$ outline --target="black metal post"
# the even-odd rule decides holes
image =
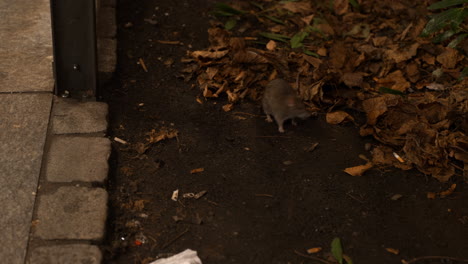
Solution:
[[[50,0],[53,42],[54,64],[55,88],[55,94],[65,97],[84,98],[94,98],[96,94],[97,80],[96,24],[95,11],[95,0]]]

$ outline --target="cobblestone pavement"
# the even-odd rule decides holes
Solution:
[[[0,201],[2,215],[0,219],[0,257],[2,263],[15,264],[32,263],[36,264],[75,263],[101,263],[102,256],[99,245],[105,234],[105,226],[107,215],[107,193],[105,186],[108,170],[108,160],[111,150],[110,140],[105,137],[107,126],[107,104],[99,102],[79,102],[72,99],[61,98],[53,96],[52,47],[49,0],[0,0],[0,40],[0,116]],[[99,66],[101,82],[110,79],[115,68],[116,60],[115,0],[97,0],[97,18]]]

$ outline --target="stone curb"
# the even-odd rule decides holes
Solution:
[[[102,255],[98,247],[89,245],[101,242],[105,237],[108,195],[106,190],[100,187],[95,187],[96,184],[104,184],[108,174],[108,161],[111,151],[111,143],[109,139],[103,137],[107,128],[107,119],[108,109],[107,104],[100,102],[81,102],[71,99],[55,97],[52,111],[42,169],[39,191],[37,197],[29,245],[28,255],[26,263],[42,264],[57,263],[97,263],[101,263]],[[80,241],[73,244],[69,241]]]
[[[32,264],[80,264],[84,263],[97,264],[102,263],[102,254],[98,246],[94,245],[100,243],[105,235],[108,195],[106,190],[95,185],[102,186],[106,181],[109,169],[108,161],[111,151],[111,141],[104,137],[107,127],[108,106],[104,103],[94,102],[80,102],[70,99],[55,97],[49,124],[49,133],[44,154],[43,163],[33,219],[26,262]],[[116,22],[116,0],[96,0],[96,7],[99,85],[109,82],[116,68],[117,59]]]

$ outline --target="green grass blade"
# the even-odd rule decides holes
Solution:
[[[466,3],[468,3],[468,0],[444,0],[435,3],[429,6],[428,9],[432,10],[437,9],[446,8],[451,6],[458,5]]]
[[[288,41],[287,40],[291,38],[289,37],[284,35],[272,33],[264,32],[260,32],[259,34],[264,37],[267,38],[283,42],[288,43]]]
[[[226,30],[230,30],[234,28],[236,26],[237,22],[238,21],[232,18],[228,20],[225,24],[225,26],[224,24]]]
[[[432,17],[426,25],[426,26],[421,34],[421,36],[426,37],[433,33],[438,31],[444,27],[451,21],[459,21],[464,15],[464,8],[454,8],[445,11]]]
[[[216,11],[214,12],[219,12],[223,14],[238,15],[244,14],[245,12],[246,11],[239,10],[232,7],[224,3],[217,3],[215,6]]]
[[[297,33],[292,37],[290,41],[291,47],[292,49],[300,47],[303,45],[302,42],[309,34],[308,32],[302,31]]]
[[[380,87],[379,90],[380,93],[384,93],[398,95],[404,95],[404,93],[400,91],[385,87]]]
[[[334,258],[341,264],[343,263],[343,252],[341,243],[340,238],[334,238],[331,244],[331,252]]]
[[[284,25],[286,24],[281,20],[272,16],[264,15],[262,16],[264,17],[271,20],[276,23]]]

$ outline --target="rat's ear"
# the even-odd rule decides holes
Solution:
[[[286,103],[288,107],[294,107],[296,105],[295,100],[296,99],[292,96],[288,96],[286,99]]]

